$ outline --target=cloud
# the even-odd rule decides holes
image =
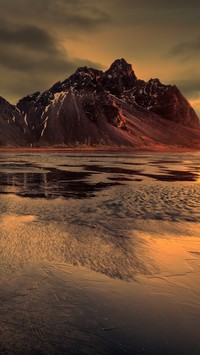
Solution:
[[[162,2],[159,0],[112,0],[111,1],[119,6],[122,5],[125,7],[134,8],[139,8],[147,9],[151,8],[156,7],[157,9],[162,8],[165,10],[166,8],[170,8],[174,9],[176,7],[185,8],[199,7],[199,0],[190,0],[190,2],[188,2],[181,0],[169,0],[165,2]]]
[[[38,90],[43,91],[59,80],[64,80],[80,66],[86,66],[98,68],[102,67],[100,63],[95,63],[87,59],[72,57],[62,46],[58,45],[55,38],[51,36],[43,30],[31,27],[31,31],[29,33],[34,34],[38,33],[42,34],[38,38],[33,36],[28,41],[27,32],[21,30],[7,33],[7,43],[1,37],[2,32],[0,30],[0,43],[1,47],[0,60],[1,91],[0,95],[12,101],[18,99],[23,96]]]
[[[179,79],[175,80],[175,82],[177,86],[183,93],[189,99],[195,99],[199,97],[200,93],[200,78],[192,78],[190,79]]]
[[[8,27],[0,25],[0,47],[1,45],[0,62],[1,67],[11,70],[15,70],[23,72],[38,70],[38,72],[45,71],[50,71],[63,72],[67,65],[69,70],[73,68],[72,63],[69,63],[68,55],[56,39],[45,30],[36,26],[30,25]]]
[[[200,56],[200,37],[196,39],[195,40],[182,42],[173,47],[168,53],[167,56],[172,58],[177,57],[181,59],[186,60],[194,57],[195,56]]]
[[[195,0],[188,1],[178,0],[170,0],[166,1],[154,0],[110,0],[109,3],[110,9],[113,9],[110,16],[115,17],[115,23],[120,22],[125,24],[123,25],[140,25],[144,27],[172,26],[177,29],[177,25],[187,27],[199,26],[200,14],[199,1]],[[106,1],[102,0],[105,5],[106,7]]]
[[[76,57],[67,52],[63,45],[63,38],[66,32],[68,36],[84,32],[94,31],[108,21],[107,15],[97,7],[87,4],[80,0],[67,1],[59,0],[36,0],[32,2],[28,0],[19,0],[16,2],[9,0],[1,0],[0,27],[0,44],[1,48],[0,57],[0,71],[1,81],[0,94],[10,100],[18,98],[34,91],[45,90],[55,82],[59,80],[63,80],[75,71],[78,66],[88,65],[99,68],[101,64],[93,62],[87,59]]]
[[[39,24],[52,29],[59,28],[69,29],[70,28],[83,31],[94,30],[110,21],[109,20],[109,16],[106,11],[100,9],[97,2],[77,0],[34,0],[34,3],[30,0],[19,0],[15,2],[12,0],[1,0],[1,13],[0,18],[20,23],[21,21],[26,22],[28,21],[31,24]]]
[[[48,34],[46,30],[33,25],[25,25],[21,26],[14,24],[9,23],[5,24],[1,23],[0,26],[0,45],[4,44],[17,46],[18,45],[25,47],[29,49],[40,50],[50,50],[54,48],[55,44],[55,39]]]
[[[67,66],[67,55],[62,48],[58,46],[56,39],[52,36],[44,29],[31,25],[24,25],[22,26],[16,25],[9,26],[1,23],[0,28],[0,44],[1,48],[0,57],[0,66],[1,72],[6,70],[10,81],[12,81],[12,72],[17,71],[24,73],[29,72],[30,76],[33,75],[34,70],[36,70],[42,75],[43,75],[42,71],[47,72],[54,71],[61,74]],[[3,84],[1,81],[1,87]]]

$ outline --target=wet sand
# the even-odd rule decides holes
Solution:
[[[200,158],[198,154],[160,155],[152,153],[139,154],[135,156],[113,153],[72,154],[66,158],[65,153],[59,152],[48,155],[41,153],[32,154],[7,152],[0,154],[0,304],[0,353],[5,354],[133,354],[199,355],[200,351],[199,335],[200,315],[200,240],[199,236],[200,224],[200,195],[199,174]]]

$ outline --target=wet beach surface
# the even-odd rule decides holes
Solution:
[[[53,152],[20,152],[0,152],[0,353],[5,354],[168,354],[199,354],[200,304],[200,153],[144,153],[94,152]]]

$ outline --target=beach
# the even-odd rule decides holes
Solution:
[[[47,151],[13,151],[0,151],[0,229],[1,233],[0,242],[0,353],[5,354],[170,354],[199,354],[200,292],[199,282],[200,272],[200,241],[199,237],[200,223],[200,156],[198,152],[147,152]]]

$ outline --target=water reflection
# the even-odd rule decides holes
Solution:
[[[180,181],[198,181],[199,177],[198,173],[187,170],[177,170],[167,169],[164,165],[164,168],[161,161],[160,163],[156,164],[156,166],[161,172],[162,173],[154,172],[150,173],[144,169],[146,168],[150,170],[150,163],[146,166],[143,165],[143,169],[138,170],[118,167],[111,167],[96,165],[88,165],[84,166],[84,170],[92,172],[97,172],[101,173],[114,174],[118,175],[118,174],[132,177],[133,176],[148,178],[159,181],[167,181],[171,182]],[[128,182],[127,178],[119,176],[118,179],[121,180],[127,180]],[[138,179],[134,179],[134,181],[141,181],[142,179]],[[113,180],[117,179],[117,177],[112,177],[112,181]]]
[[[68,198],[72,197],[75,198],[79,198],[92,197],[97,192],[109,187],[118,185],[118,182],[100,182],[102,181],[96,183],[87,181],[87,179],[92,175],[88,172],[84,172],[70,171],[59,170],[55,168],[48,168],[48,172],[40,173],[10,173],[0,173],[0,193],[3,194],[13,193],[17,195],[22,197],[41,198],[55,198],[60,197]]]
[[[178,171],[165,168],[162,173],[163,174],[151,174],[145,173],[147,174],[140,174],[143,176],[152,178],[159,181],[166,181],[170,182],[181,181],[194,181],[194,182],[198,180],[199,176],[198,174],[188,171],[182,171],[178,170]]]
[[[69,161],[65,164],[61,164],[57,156],[59,165],[55,167],[46,165],[44,160],[39,165],[34,162],[14,159],[14,156],[9,162],[2,158],[0,164],[0,194],[7,194],[12,193],[22,197],[45,198],[52,199],[60,196],[66,198],[79,198],[94,197],[96,193],[110,187],[116,186],[120,184],[127,184],[133,182],[138,183],[144,180],[171,182],[198,182],[200,177],[199,166],[188,165],[183,168],[183,165],[180,166],[181,160],[176,160],[179,165],[180,169],[172,169],[171,164],[175,164],[175,160],[164,160],[151,161],[153,160],[130,162],[132,161],[121,161],[121,157],[118,163],[115,159],[110,166],[105,165],[103,157],[102,162],[97,165],[92,162],[89,164],[82,164],[79,160]],[[130,168],[130,165],[139,166],[136,169]]]

